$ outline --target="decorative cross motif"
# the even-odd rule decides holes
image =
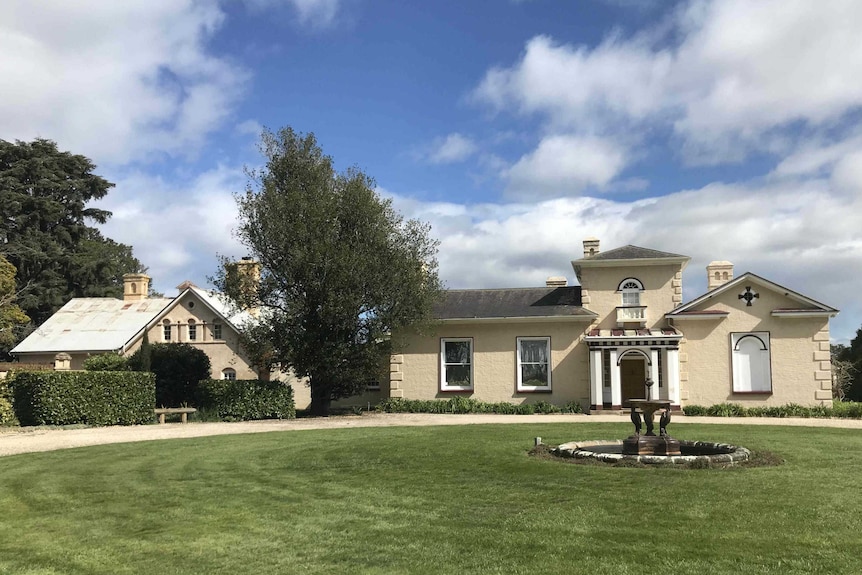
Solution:
[[[751,287],[746,285],[744,293],[738,295],[738,299],[746,300],[746,306],[752,306],[753,300],[759,298],[759,293],[751,291]]]

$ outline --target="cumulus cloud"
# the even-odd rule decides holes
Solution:
[[[576,195],[587,187],[602,188],[618,175],[625,165],[626,159],[624,150],[607,139],[570,135],[555,135],[544,138],[535,150],[519,159],[513,166],[504,172],[508,180],[507,193],[510,197],[530,199]]]
[[[207,42],[223,23],[225,17],[218,4],[179,0],[171,2],[132,0],[110,3],[92,1],[54,2],[50,9],[36,9],[26,0],[13,0],[0,4],[0,91],[3,95],[3,105],[0,109],[0,131],[4,138],[27,140],[39,136],[56,140],[63,149],[71,149],[104,162],[119,164],[159,154],[191,153],[232,113],[248,74],[233,63],[208,51]]]
[[[317,28],[325,28],[334,24],[341,4],[340,0],[244,0],[247,5],[258,10],[270,8],[279,5],[289,5],[295,11],[300,24]]]
[[[594,134],[622,133],[633,127],[661,126],[672,130],[682,142],[681,150],[692,162],[713,163],[741,160],[751,150],[778,150],[793,146],[801,131],[833,126],[862,106],[862,84],[854,80],[862,75],[862,59],[856,22],[862,21],[862,4],[851,0],[839,0],[815,5],[805,0],[717,0],[689,3],[675,13],[668,31],[656,29],[627,38],[612,34],[596,47],[563,45],[546,36],[537,36],[527,43],[522,57],[510,66],[490,69],[473,92],[473,98],[495,110],[542,116],[550,129],[559,130],[587,127]]]
[[[113,177],[118,186],[97,206],[113,212],[113,217],[100,227],[105,235],[119,242],[134,246],[135,256],[149,268],[148,273],[154,278],[155,288],[169,295],[175,292],[172,288],[188,278],[203,287],[208,277],[214,276],[217,269],[217,254],[238,258],[247,254],[232,234],[237,222],[237,209],[233,194],[244,189],[246,180],[242,169],[220,166],[201,174],[183,184],[139,172]]]
[[[445,164],[461,162],[467,159],[477,151],[478,147],[473,140],[459,133],[452,133],[443,138],[436,140],[427,155],[427,160],[433,164]]]
[[[855,297],[856,276],[848,271],[862,268],[862,243],[858,231],[858,214],[862,208],[862,169],[848,175],[845,185],[854,186],[855,194],[836,195],[830,177],[766,183],[714,184],[661,197],[625,202],[586,197],[553,199],[535,203],[484,204],[428,203],[384,192],[404,214],[431,222],[434,234],[440,239],[440,274],[450,288],[541,286],[549,275],[565,275],[574,282],[570,261],[582,256],[582,240],[590,235],[601,238],[603,250],[630,244],[691,256],[692,260],[684,275],[684,296],[687,301],[706,291],[706,265],[714,259],[734,261],[736,275],[750,271],[843,310],[832,323],[832,338],[845,342],[853,336],[862,307]]]

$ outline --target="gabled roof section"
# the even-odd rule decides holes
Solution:
[[[13,349],[10,353],[51,353],[85,351],[110,351],[122,349],[124,345],[174,301],[169,298],[152,298],[131,302],[110,298],[76,298],[69,301],[60,309]]]
[[[777,292],[799,303],[799,307],[773,310],[773,315],[780,316],[829,315],[836,315],[839,310],[810,298],[750,272],[746,272],[730,281],[706,293],[665,315],[669,318],[683,318],[692,315],[709,313],[698,309],[698,307],[726,291],[739,289],[747,284],[755,284],[763,288]]]
[[[451,290],[445,291],[442,300],[435,306],[434,313],[435,318],[443,320],[470,319],[545,318],[579,318],[590,319],[596,317],[596,314],[582,307],[580,285],[554,288],[517,288],[495,289]]]
[[[577,261],[579,262],[588,261],[623,260],[652,259],[682,258],[688,260],[687,256],[631,245],[627,245],[622,247],[611,249]]]
[[[571,263],[579,279],[581,268],[608,267],[620,267],[628,265],[640,266],[678,264],[684,269],[690,261],[690,257],[673,253],[660,251],[633,245],[627,245],[573,261]]]

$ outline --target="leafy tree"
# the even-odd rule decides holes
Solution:
[[[86,358],[83,363],[84,369],[88,371],[127,371],[129,358],[115,353],[103,353]]]
[[[0,254],[0,349],[10,349],[17,340],[21,328],[29,323],[29,318],[16,303],[16,267]]]
[[[87,222],[105,223],[112,213],[87,206],[89,202],[103,198],[114,184],[92,173],[95,165],[84,156],[59,151],[55,142],[38,138],[32,142],[8,142],[0,139],[0,251],[17,269],[17,287],[20,307],[38,326],[72,297],[122,296],[122,274],[143,271],[141,263],[132,255],[132,248],[105,238]]]
[[[156,404],[160,406],[173,407],[194,404],[199,380],[209,379],[211,374],[211,366],[209,358],[204,351],[185,343],[157,343],[149,346],[151,361],[151,370],[156,376]],[[129,367],[135,371],[142,371],[145,353],[143,345],[129,359]]]
[[[245,347],[258,359],[308,378],[312,397],[311,412],[317,415],[327,415],[332,401],[362,392],[367,381],[377,378],[387,355],[399,345],[389,335],[428,323],[432,306],[440,291],[436,257],[438,241],[429,238],[430,226],[414,220],[405,221],[393,208],[390,201],[378,197],[373,180],[355,167],[337,174],[330,157],[324,155],[313,134],[301,135],[286,127],[277,133],[264,131],[260,147],[267,161],[264,169],[249,172],[250,180],[245,193],[237,196],[240,218],[238,238],[261,264],[259,279],[244,266],[224,262],[215,282],[240,308],[261,308],[257,322],[244,326]]]

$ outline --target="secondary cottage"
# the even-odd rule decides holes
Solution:
[[[652,396],[670,400],[676,408],[686,404],[710,405],[723,402],[737,402],[749,405],[831,405],[831,373],[828,320],[839,311],[749,272],[735,277],[732,263],[718,260],[707,266],[709,292],[683,305],[681,277],[690,257],[630,245],[602,252],[598,238],[585,239],[583,257],[571,263],[580,285],[569,286],[563,277],[549,278],[544,288],[449,290],[435,312],[440,323],[434,336],[409,336],[404,352],[391,357],[389,397],[432,399],[462,395],[490,402],[506,401],[515,403],[544,400],[559,404],[575,401],[592,410],[621,409],[632,399],[646,397],[646,380],[653,381]]]

